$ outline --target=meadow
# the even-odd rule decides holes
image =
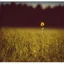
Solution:
[[[46,28],[45,28],[43,33],[41,30],[41,28],[7,28],[3,27],[1,28],[0,29],[0,62],[64,62],[64,29]]]

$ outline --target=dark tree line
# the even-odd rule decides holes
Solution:
[[[44,21],[43,22],[45,23],[45,27],[64,27],[64,6],[60,6],[60,5],[53,8],[50,8],[50,6],[45,9],[42,9],[40,5],[38,4],[36,8],[34,8],[31,6],[28,7],[25,3],[24,5],[20,4],[16,5],[15,3],[11,3],[11,5],[6,4],[6,5],[1,4],[0,7],[0,26],[11,26],[24,27],[40,27],[40,22]]]

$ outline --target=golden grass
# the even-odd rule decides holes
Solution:
[[[0,61],[13,62],[11,61],[16,62],[16,61],[20,62],[18,61],[25,62],[53,62],[51,61],[55,62],[59,62],[62,61],[60,62],[64,61],[64,30],[62,29],[52,29],[46,28],[44,29],[44,33],[42,33],[41,28],[1,28],[0,31]]]

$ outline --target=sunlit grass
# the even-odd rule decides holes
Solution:
[[[64,61],[64,30],[62,29],[54,29],[50,28],[52,29],[48,28],[45,28],[43,34],[41,28],[1,28],[0,31],[0,61],[23,61],[21,62],[26,61],[43,61],[41,62],[46,61],[51,61],[49,62],[54,61]]]

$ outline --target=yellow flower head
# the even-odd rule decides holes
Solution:
[[[43,27],[45,25],[44,22],[40,22],[42,23],[39,25]]]

